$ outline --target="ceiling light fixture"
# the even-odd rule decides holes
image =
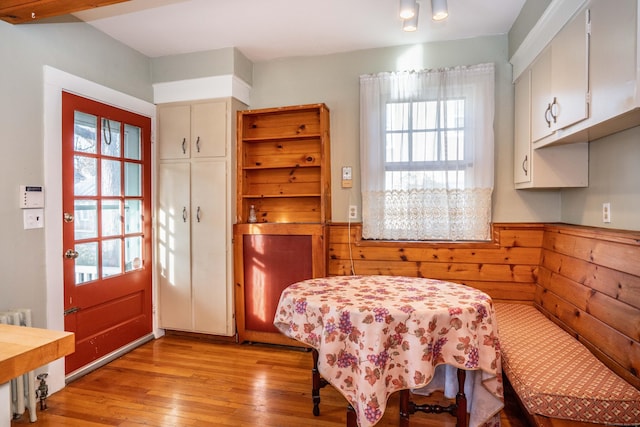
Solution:
[[[405,19],[409,19],[417,15],[417,5],[416,0],[400,0],[400,9],[399,14],[400,18]]]
[[[447,0],[431,0],[432,10],[432,19],[435,21],[440,21],[446,19],[448,16],[448,11]]]
[[[419,5],[417,2],[415,5],[415,11],[414,16],[410,18],[403,21],[403,30],[407,32],[412,32],[417,30],[419,11]]]

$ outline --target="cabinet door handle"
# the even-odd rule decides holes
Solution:
[[[183,221],[184,222],[188,221],[187,220],[187,212],[186,207],[183,207],[182,215]]]
[[[525,155],[525,157],[522,163],[522,168],[525,174],[525,176],[528,176],[528,172],[527,168],[528,164],[528,155]]]
[[[186,138],[183,138],[182,144],[182,148],[183,154],[186,154]]]
[[[549,118],[550,114],[552,117],[551,110],[551,104],[548,104],[548,106],[546,110],[545,109],[544,117],[548,127],[550,128],[551,126],[551,119]]]
[[[196,216],[197,222],[200,222],[201,218],[201,210],[199,205],[197,208]]]
[[[197,152],[200,153],[200,138],[198,135],[196,142],[196,144]]]
[[[555,96],[551,105],[550,103],[550,113],[554,123],[558,122],[557,121],[558,113],[557,114],[558,106],[557,99]]]

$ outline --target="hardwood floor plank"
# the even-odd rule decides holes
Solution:
[[[343,427],[346,422],[346,399],[330,385],[321,390],[320,417],[312,416],[311,385],[311,353],[296,349],[258,344],[246,345],[175,335],[169,335],[148,343],[67,385],[65,389],[50,396],[47,401],[48,409],[37,413],[38,422],[30,424],[27,413],[11,423],[12,427],[18,427],[26,424],[45,427],[102,427],[106,426],[129,427],[153,426],[162,427],[178,426],[191,427],[217,426],[250,427]],[[455,419],[447,414],[417,414],[411,417],[411,427],[455,427]],[[526,427],[526,423],[515,402],[507,401],[507,408],[501,415],[502,427]],[[386,413],[377,426],[384,427],[398,426],[398,394],[391,396]],[[428,398],[431,403],[446,401],[440,393]]]

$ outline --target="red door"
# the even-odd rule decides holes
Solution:
[[[149,118],[64,92],[62,100],[63,222],[64,291],[65,330],[76,333],[76,352],[66,358],[66,374],[70,373],[151,332],[152,326],[151,181],[151,122]]]

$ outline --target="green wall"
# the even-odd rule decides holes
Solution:
[[[496,171],[493,210],[493,220],[499,222],[540,221],[560,221],[560,197],[558,191],[536,192],[520,192],[513,189],[513,92],[511,69],[508,59],[508,38],[504,35],[490,37],[367,50],[323,56],[282,59],[254,64],[253,85],[251,96],[251,108],[255,108],[325,102],[331,111],[332,215],[333,222],[347,222],[348,205],[355,204],[361,212],[359,152],[359,75],[387,71],[445,67],[493,62],[496,67],[495,157]],[[340,176],[341,166],[353,166],[354,184],[352,189],[340,189]]]
[[[44,183],[43,124],[43,66],[48,65],[146,101],[152,101],[151,70],[149,59],[83,23],[45,23],[14,26],[4,22],[0,23],[0,108],[0,245],[0,310],[21,307],[33,308],[34,326],[46,326],[45,229],[23,230],[23,214],[18,204],[19,185],[44,185],[46,193],[48,183]],[[45,227],[61,227],[60,218],[44,217]]]

